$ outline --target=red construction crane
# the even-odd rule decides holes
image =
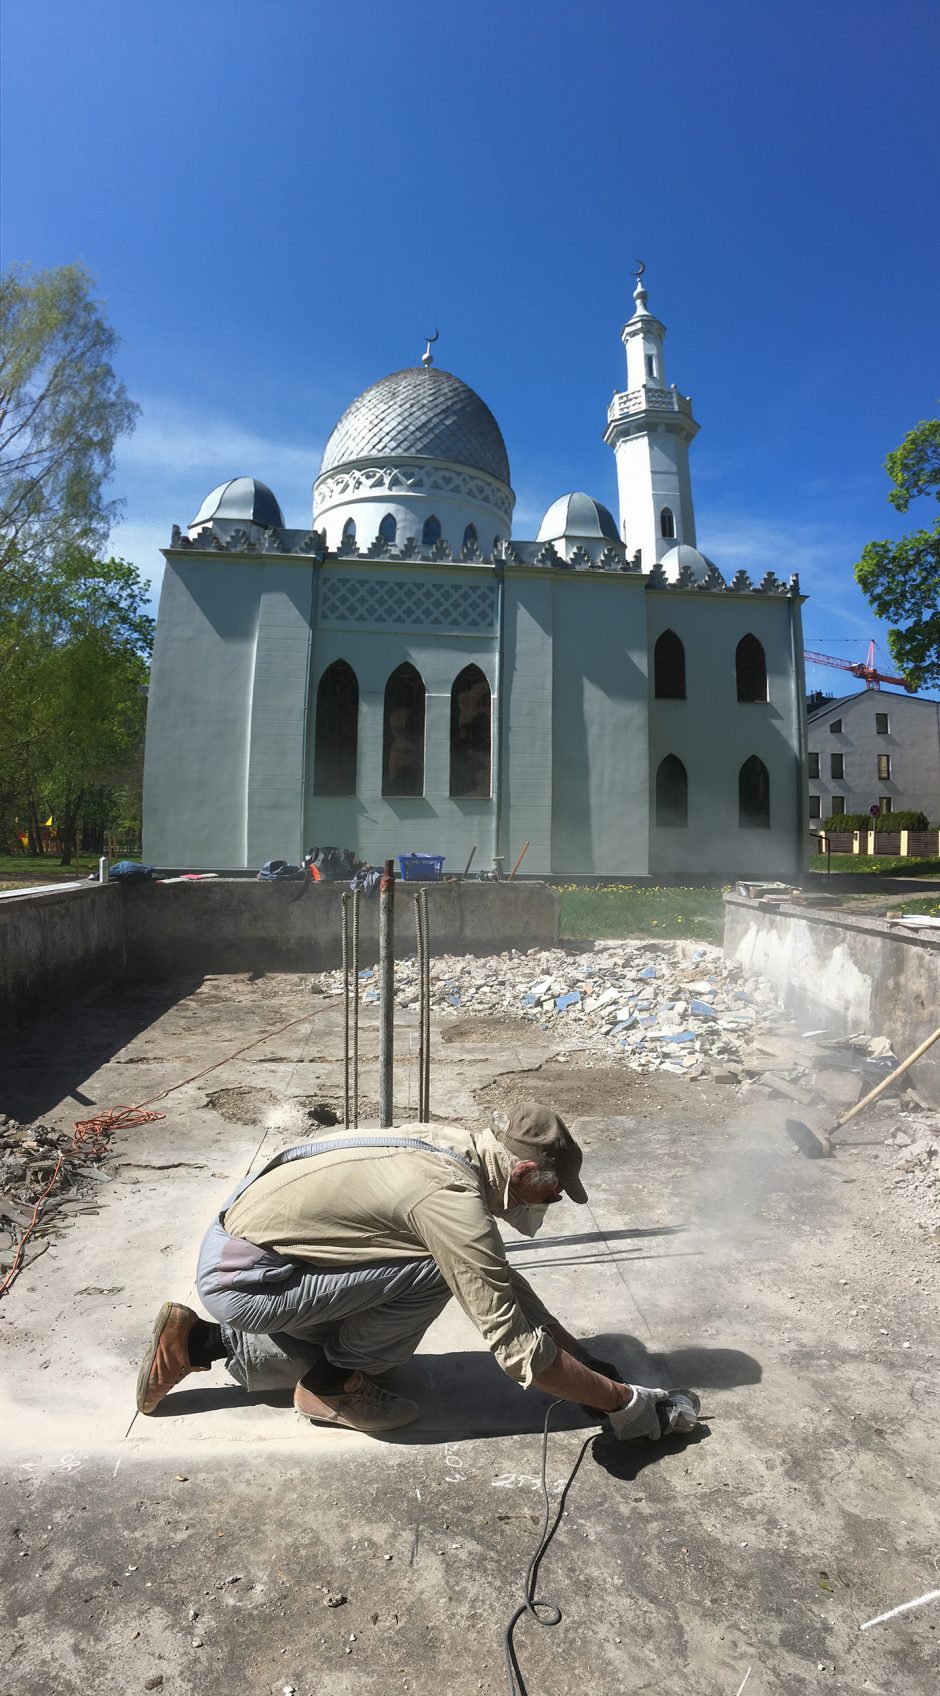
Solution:
[[[805,651],[804,658],[807,663],[820,664],[848,671],[857,678],[864,679],[867,689],[879,689],[883,682],[904,688],[909,693],[916,693],[915,688],[904,678],[879,672],[875,667],[875,644],[872,639],[869,646],[866,662],[853,662],[810,650]]]

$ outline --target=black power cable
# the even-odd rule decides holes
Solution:
[[[553,1602],[533,1596],[540,1564],[557,1530],[564,1512],[567,1496],[589,1447],[597,1433],[591,1430],[586,1438],[562,1491],[554,1520],[549,1527],[550,1503],[547,1482],[547,1455],[549,1422],[553,1410],[563,1404],[563,1398],[550,1403],[545,1415],[541,1463],[541,1484],[544,1508],[541,1532],[527,1570],[522,1604],[517,1608],[508,1622],[503,1635],[505,1666],[509,1696],[527,1696],[527,1690],[515,1653],[513,1634],[518,1621],[528,1612],[544,1628],[554,1627],[562,1621],[562,1611]],[[539,1613],[540,1608],[546,1616]]]

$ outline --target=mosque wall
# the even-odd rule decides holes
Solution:
[[[554,638],[552,795],[552,871],[557,875],[646,875],[648,868],[648,820],[647,651],[643,578],[584,574],[556,576],[552,583]]]
[[[650,865],[661,876],[793,877],[802,869],[803,811],[799,674],[793,663],[791,617],[799,606],[785,597],[673,590],[647,592],[649,653]],[[688,821],[686,827],[656,825],[655,772],[668,754],[682,761],[688,776]],[[655,698],[653,653],[657,638],[668,628],[682,640],[685,653],[686,695],[684,701]],[[738,776],[742,764],[756,754],[769,773],[770,828],[740,826]],[[750,632],[763,644],[767,670],[767,700],[740,702],[737,697],[735,654],[738,642]]]
[[[466,665],[476,664],[486,677],[493,695],[492,724],[498,723],[497,593],[491,572],[423,570],[419,567],[361,566],[345,561],[323,570],[313,651],[303,809],[305,846],[347,845],[372,864],[413,851],[444,854],[448,871],[462,869],[475,842],[477,867],[488,867],[496,850],[496,799],[450,797],[451,690],[458,675]],[[315,715],[318,684],[328,666],[340,658],[354,669],[359,689],[356,794],[341,797],[315,793]],[[382,796],[385,689],[390,675],[405,661],[417,668],[426,690],[423,795]]]
[[[502,732],[500,850],[505,871],[509,872],[525,840],[529,842],[525,863],[526,875],[544,875],[552,872],[553,769],[553,682],[555,659],[552,584],[549,573],[505,571],[502,670],[505,681]]]
[[[421,491],[375,493],[372,489],[358,494],[346,494],[333,505],[315,510],[315,527],[325,532],[327,545],[332,551],[340,550],[346,524],[351,521],[356,525],[355,538],[357,546],[362,553],[376,541],[383,518],[389,513],[396,521],[398,546],[411,536],[420,544],[425,521],[433,515],[440,523],[441,533],[455,556],[459,556],[467,526],[474,524],[482,552],[490,553],[495,538],[504,539],[509,535],[510,525],[505,516],[495,511],[488,503],[462,495],[456,498],[443,496],[439,491]]]

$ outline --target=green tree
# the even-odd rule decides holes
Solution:
[[[0,278],[0,569],[15,561],[45,568],[67,548],[78,546],[94,552],[103,545],[122,502],[105,499],[102,490],[112,471],[114,445],[119,436],[132,429],[139,412],[110,364],[118,339],[92,295],[93,280],[81,264],[34,272],[15,265]]]
[[[120,560],[101,561],[76,548],[41,574],[15,558],[0,578],[0,803],[26,820],[35,843],[41,819],[53,812],[63,843],[62,864],[70,864],[85,800],[100,818],[102,789],[111,791],[114,802],[138,781],[146,711],[144,693],[154,622],[146,610],[146,588],[134,567]]]
[[[879,618],[899,621],[888,633],[889,648],[900,672],[914,688],[940,685],[940,519],[930,528],[916,531],[894,542],[882,541],[868,543],[855,567],[855,576]],[[940,501],[940,418],[919,422],[885,463],[893,485],[888,498],[897,511],[906,512],[912,499],[929,496],[933,491]]]

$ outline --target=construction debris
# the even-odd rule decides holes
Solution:
[[[51,1180],[61,1157],[55,1188],[41,1203],[35,1228],[30,1237],[25,1258],[26,1264],[48,1246],[40,1240],[58,1214],[68,1217],[70,1213],[81,1210],[94,1210],[93,1203],[76,1194],[76,1186],[91,1170],[72,1151],[71,1131],[59,1131],[45,1124],[23,1124],[0,1112],[0,1274],[8,1274],[13,1266],[21,1239],[28,1233],[35,1209]]]

